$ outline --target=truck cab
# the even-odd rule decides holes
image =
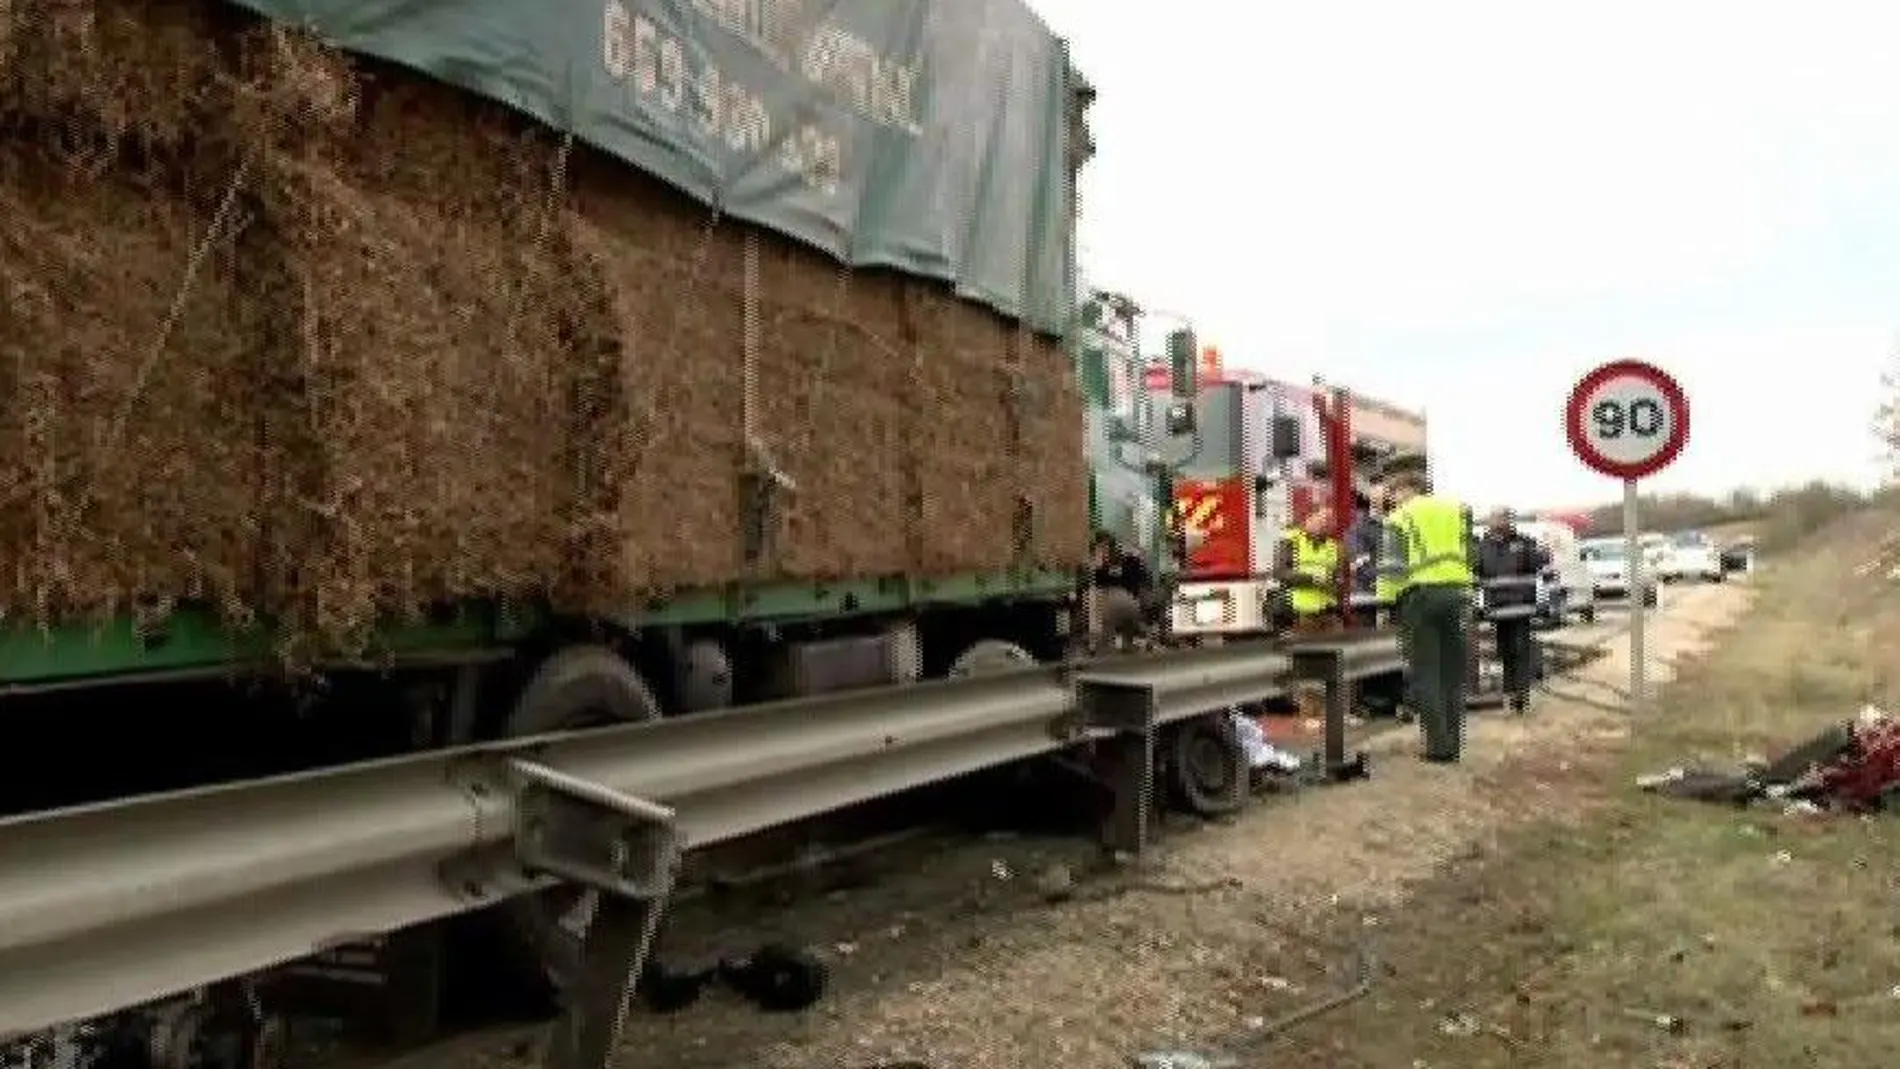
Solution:
[[[1278,584],[1273,576],[1279,535],[1294,518],[1297,494],[1311,494],[1311,487],[1295,479],[1292,462],[1300,450],[1298,422],[1273,384],[1261,375],[1222,369],[1217,350],[1202,353],[1197,395],[1193,405],[1192,447],[1175,467],[1171,507],[1172,524],[1185,549],[1168,614],[1171,633],[1186,637],[1258,634],[1273,631]],[[1151,399],[1158,405],[1171,395],[1168,368],[1150,367],[1145,384]]]

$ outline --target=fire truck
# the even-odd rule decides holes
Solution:
[[[1199,637],[1256,634],[1275,630],[1280,591],[1273,569],[1281,533],[1323,505],[1334,505],[1335,535],[1341,537],[1354,518],[1354,499],[1369,496],[1368,474],[1397,452],[1425,452],[1424,418],[1319,382],[1302,387],[1248,371],[1225,369],[1219,349],[1210,346],[1198,352],[1198,392],[1189,421],[1192,448],[1174,464],[1171,516],[1185,551],[1169,614],[1172,634]],[[1179,378],[1168,365],[1146,367],[1147,391],[1159,401]],[[1341,604],[1351,598],[1341,573]]]

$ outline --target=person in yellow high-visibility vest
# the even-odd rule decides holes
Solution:
[[[1337,579],[1342,549],[1332,530],[1333,516],[1329,507],[1315,508],[1300,526],[1289,529],[1283,534],[1278,553],[1277,576],[1286,593],[1295,631],[1302,633],[1323,632],[1334,628],[1337,605]]]
[[[1413,707],[1422,728],[1424,760],[1446,763],[1459,761],[1463,745],[1474,545],[1469,511],[1456,501],[1432,493],[1426,472],[1408,467],[1388,479],[1392,509],[1386,520],[1380,570],[1394,590]]]

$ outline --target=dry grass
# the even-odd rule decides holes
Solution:
[[[1301,1051],[1339,1066],[1571,1067],[1634,1066],[1679,1069],[1807,1065],[1865,1069],[1890,1064],[1900,1034],[1900,933],[1891,916],[1900,879],[1900,825],[1892,817],[1816,819],[1649,797],[1624,786],[1636,772],[1700,760],[1721,768],[1747,752],[1772,752],[1872,703],[1900,698],[1900,676],[1889,653],[1900,641],[1900,586],[1884,575],[1896,563],[1873,551],[1900,522],[1890,515],[1863,514],[1836,525],[1764,577],[1762,598],[1749,620],[1709,656],[1686,666],[1649,722],[1627,744],[1593,758],[1591,781],[1610,791],[1570,791],[1554,817],[1504,839],[1487,864],[1451,874],[1415,895],[1409,923],[1387,948],[1398,973],[1367,1009],[1302,1038]]]

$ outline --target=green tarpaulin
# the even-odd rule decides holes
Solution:
[[[1017,0],[238,0],[266,17],[303,26],[343,49],[397,63],[511,106],[661,178],[724,213],[782,231],[856,266],[883,266],[952,282],[959,292],[1054,334],[1067,330],[1075,297],[1067,127],[1072,77],[1063,44]]]

